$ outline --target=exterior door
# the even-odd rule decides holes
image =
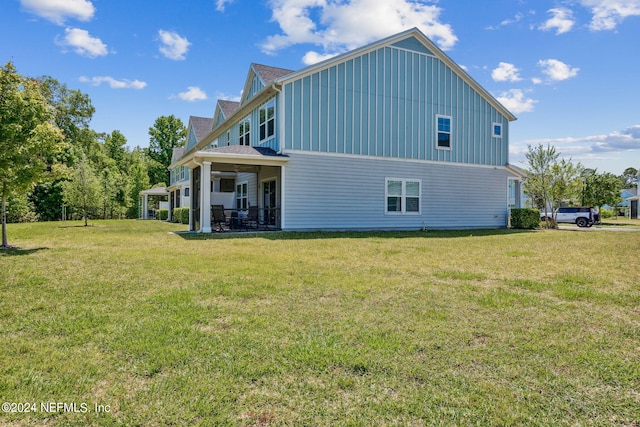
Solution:
[[[278,217],[277,207],[276,180],[272,180],[263,182],[262,189],[263,197],[263,203],[264,221],[266,225],[271,226],[276,226]]]

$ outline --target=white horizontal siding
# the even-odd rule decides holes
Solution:
[[[289,230],[342,229],[388,229],[497,228],[506,226],[507,179],[511,175],[505,168],[446,164],[431,162],[390,160],[363,156],[343,156],[287,152],[291,159],[284,170],[286,181],[284,203],[286,221],[283,227]],[[385,178],[421,179],[421,214],[390,215],[385,213]]]

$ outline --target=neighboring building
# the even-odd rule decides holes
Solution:
[[[182,156],[171,164],[170,169],[186,166],[190,168],[191,231],[211,232],[211,205],[218,205],[243,211],[250,206],[259,207],[264,221],[273,227],[288,230],[422,229],[497,228],[507,226],[510,207],[521,207],[523,171],[508,164],[509,142],[509,122],[516,118],[420,31],[412,29],[295,72],[256,64],[251,65],[240,102],[218,101],[211,126],[204,136],[190,119],[187,145]]]

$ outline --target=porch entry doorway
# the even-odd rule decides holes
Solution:
[[[271,180],[262,182],[262,195],[263,205],[264,219],[265,225],[270,226],[277,226],[277,191],[276,180],[275,179]]]

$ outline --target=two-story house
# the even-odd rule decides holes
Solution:
[[[211,205],[222,205],[226,208],[244,210],[251,206],[258,206],[264,221],[283,230],[431,229],[492,228],[506,227],[510,209],[520,206],[522,171],[509,165],[509,124],[515,117],[418,29],[411,29],[298,71],[294,71],[255,64],[251,65],[240,102],[218,101],[210,130],[203,135],[191,130],[183,155],[170,167],[190,167],[190,231],[211,232]]]

